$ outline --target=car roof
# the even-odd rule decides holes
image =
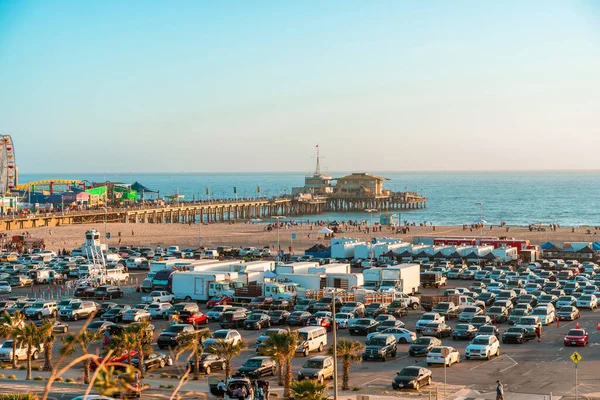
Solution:
[[[320,356],[315,356],[310,358],[309,360],[322,361],[326,359],[330,359],[332,358],[331,356],[327,356],[319,355]]]

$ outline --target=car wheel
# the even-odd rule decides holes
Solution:
[[[32,359],[35,360],[37,360],[39,357],[39,355],[37,351],[34,351],[32,355]]]
[[[413,310],[417,310],[419,306],[419,304],[417,303],[413,303],[411,306],[411,307]]]
[[[76,313],[74,314],[73,315],[73,321],[77,321],[79,319],[79,315]]]
[[[318,378],[318,382],[319,384],[323,384],[324,380],[323,376],[319,376]]]
[[[148,368],[146,364],[143,364],[141,367],[141,371],[144,372],[146,372]]]
[[[499,356],[500,354],[500,349],[499,346],[496,352],[496,356]]]
[[[208,365],[205,369],[205,372],[208,376],[211,372],[211,367],[209,366]]]
[[[309,353],[308,349],[304,349],[303,354],[304,357],[307,357]]]
[[[486,355],[486,359],[489,360],[491,359],[491,354],[488,352]]]
[[[160,368],[164,368],[165,366],[165,360],[163,359],[161,359],[159,363],[160,367]]]
[[[419,391],[420,386],[418,381],[417,381],[414,386],[414,390],[417,391]]]
[[[401,339],[400,337],[399,343],[401,344],[405,344],[407,343],[407,339],[402,337]]]
[[[63,333],[67,333],[68,329],[66,326],[64,327],[63,328]]]
[[[432,380],[431,376],[429,376],[427,381],[427,385],[431,385],[432,381]]]
[[[318,351],[321,352],[323,351],[323,346],[322,342],[319,346]]]
[[[162,318],[166,320],[167,318],[168,320],[168,316],[166,312],[162,314]]]
[[[38,320],[41,320],[42,318],[42,314],[41,313],[37,313],[36,316]]]
[[[399,387],[394,383],[393,382],[392,387],[394,390],[399,390]]]

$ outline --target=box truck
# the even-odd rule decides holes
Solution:
[[[207,301],[213,296],[222,294],[229,295],[233,295],[234,290],[231,289],[230,283],[232,279],[236,279],[238,276],[236,272],[222,272],[218,273],[191,271],[180,272],[176,271],[171,275],[172,283],[172,292],[177,300],[192,301]]]

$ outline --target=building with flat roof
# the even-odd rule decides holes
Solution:
[[[383,191],[383,182],[390,179],[389,178],[381,177],[366,173],[352,173],[352,174],[336,179],[336,184],[334,187],[334,195],[348,196],[357,195],[363,196],[365,195],[376,196],[387,195],[388,191]]]

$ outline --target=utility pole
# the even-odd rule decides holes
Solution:
[[[333,329],[333,347],[334,369],[334,400],[338,400],[338,383],[337,360],[337,326],[335,314],[336,314],[336,291],[334,287],[332,298],[332,311],[333,319],[332,317]]]

